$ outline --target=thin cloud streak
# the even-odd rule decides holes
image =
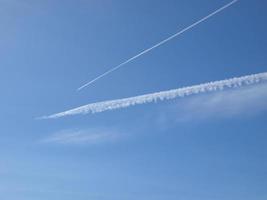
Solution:
[[[160,101],[169,100],[177,98],[196,94],[205,93],[232,88],[241,87],[247,85],[251,85],[266,81],[267,81],[267,72],[255,74],[240,77],[211,82],[176,89],[154,93],[143,95],[127,98],[106,101],[93,103],[73,109],[48,116],[41,117],[41,119],[47,119],[58,118],[73,115],[81,114],[96,113],[123,108],[143,104]]]
[[[110,131],[104,130],[99,130],[90,129],[86,130],[64,130],[56,133],[42,140],[41,142],[46,143],[68,144],[99,144],[101,143],[114,141],[122,137],[119,133],[109,130]]]
[[[191,29],[210,18],[215,15],[221,12],[227,8],[231,6],[239,0],[234,0],[229,3],[218,9],[210,14],[199,20],[189,26],[165,39],[151,47],[132,57],[118,65],[110,69],[104,73],[100,75],[94,79],[83,85],[76,90],[79,91],[88,86],[92,84],[102,78],[115,71],[134,60],[141,56],[158,47],[175,38],[182,34]]]

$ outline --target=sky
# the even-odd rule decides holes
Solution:
[[[263,83],[177,99],[100,113],[41,120],[38,117],[59,112],[90,103],[135,96],[213,81],[263,72],[267,72],[267,41],[266,37],[267,1],[261,0],[242,0],[193,29],[126,65],[122,68],[78,92],[77,88],[116,65],[150,47],[212,12],[231,1],[219,0],[168,0],[164,1],[124,0],[38,0],[0,0],[0,83],[1,93],[0,104],[1,108],[0,121],[0,199],[11,200],[59,200],[85,199],[100,200],[174,200],[178,199],[191,200],[265,200],[267,196],[267,134],[267,83]]]

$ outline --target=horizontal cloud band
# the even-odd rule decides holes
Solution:
[[[255,84],[260,82],[267,81],[267,72],[255,74],[240,77],[211,82],[197,85],[164,91],[143,95],[133,97],[114,100],[105,101],[93,103],[73,109],[48,116],[41,117],[44,119],[58,118],[63,117],[71,115],[83,114],[103,112],[109,110],[113,110],[117,109],[124,108],[140,104],[144,104],[153,102],[160,101],[168,100],[191,95],[196,94],[209,92],[226,89],[227,88],[232,88]]]

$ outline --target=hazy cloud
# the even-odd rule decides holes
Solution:
[[[223,117],[227,117],[248,116],[267,111],[267,83],[251,86],[244,88],[240,88],[235,90],[219,91],[221,92],[200,95],[189,98],[185,101],[180,102],[173,108],[178,116],[178,120],[198,119],[202,118],[203,119],[212,117],[214,118]]]
[[[96,144],[115,141],[120,138],[121,138],[122,135],[117,132],[111,130],[107,130],[87,129],[85,130],[64,130],[53,134],[47,138],[43,139],[42,142],[48,143],[69,144]]]

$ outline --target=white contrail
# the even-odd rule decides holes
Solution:
[[[77,89],[78,91],[88,86],[105,76],[120,68],[126,64],[145,54],[154,49],[173,39],[178,36],[191,29],[201,23],[205,21],[211,17],[229,7],[238,1],[239,0],[233,0],[233,1],[227,4],[213,12],[212,13],[197,21],[191,25],[174,34],[151,47],[147,49],[132,57],[118,65],[110,69],[89,82],[83,85]]]
[[[239,87],[246,85],[250,85],[265,81],[267,81],[267,72],[263,72],[265,73],[261,73],[234,78],[217,81],[186,87],[165,91],[143,95],[127,98],[106,101],[93,103],[73,109],[63,112],[55,114],[48,116],[41,117],[41,119],[57,118],[72,115],[82,114],[103,112],[109,110],[113,110],[117,109],[124,108],[140,104],[144,104],[159,101],[157,100],[163,101],[191,95],[196,94],[209,92],[226,89],[226,88]]]

